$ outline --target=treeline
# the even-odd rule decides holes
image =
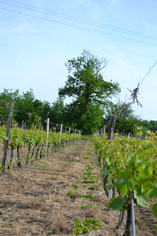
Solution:
[[[2,125],[6,124],[11,101],[15,102],[13,115],[13,119],[20,125],[24,122],[29,126],[45,126],[45,120],[50,117],[50,127],[56,124],[63,124],[66,126],[82,131],[82,134],[92,134],[104,126],[108,126],[110,120],[113,115],[117,116],[115,130],[121,134],[126,135],[129,133],[133,135],[136,133],[137,127],[143,126],[143,132],[146,130],[157,131],[157,121],[143,121],[135,115],[131,105],[134,101],[134,100],[124,105],[121,101],[117,104],[113,103],[113,97],[118,96],[121,90],[118,83],[112,81],[105,81],[101,71],[105,68],[107,63],[106,59],[96,57],[85,49],[82,54],[78,57],[67,61],[66,65],[68,72],[68,77],[63,88],[59,88],[58,95],[58,99],[52,103],[36,99],[32,90],[20,94],[19,90],[9,90],[5,89],[0,95],[0,121]],[[71,98],[71,104],[64,104],[64,99],[67,97]]]
[[[23,121],[26,123],[27,127],[35,126],[37,127],[41,126],[45,127],[45,120],[49,117],[51,122],[50,125],[53,126],[57,124],[63,124],[73,128],[77,128],[76,123],[72,123],[71,117],[69,116],[67,106],[69,105],[64,105],[63,99],[59,98],[54,102],[52,103],[45,101],[44,102],[35,98],[35,96],[32,90],[20,94],[19,90],[11,90],[5,89],[0,95],[0,121],[1,125],[6,124],[9,112],[11,100],[15,102],[14,105],[13,120],[21,126]],[[115,130],[120,133],[125,134],[123,135],[130,133],[134,135],[136,133],[137,127],[142,126],[144,130],[150,130],[156,133],[157,129],[157,121],[152,121],[142,120],[136,116],[135,116],[130,104],[128,104],[125,110],[121,115],[117,117],[117,120]],[[107,125],[109,121],[111,112],[107,112],[106,117],[102,118],[102,122],[98,128],[104,125]]]
[[[13,117],[13,121],[17,122],[18,125],[22,125],[23,121],[27,127],[36,126],[34,127],[45,126],[45,122],[47,118],[50,118],[51,123],[50,125],[56,124],[60,124],[64,123],[64,106],[63,102],[60,98],[55,102],[50,104],[49,102],[36,99],[32,89],[28,91],[21,94],[20,94],[19,90],[14,90],[16,91],[5,89],[4,90],[0,95],[0,121],[1,125],[2,125],[6,124],[9,112],[10,106],[11,101],[14,101]]]

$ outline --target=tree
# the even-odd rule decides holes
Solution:
[[[140,121],[138,117],[136,116],[135,115],[133,110],[131,106],[131,103],[124,103],[118,102],[118,104],[113,104],[109,107],[108,112],[108,114],[106,120],[108,122],[113,114],[116,115],[115,131],[121,134],[121,133],[124,135],[128,135],[129,133],[133,135],[135,135],[137,130],[137,126],[139,126]]]
[[[0,94],[0,123],[2,124],[6,124],[7,121],[10,108],[10,105],[12,101],[18,101],[20,96],[19,94],[19,90],[15,90],[15,91],[7,89],[3,89],[5,90],[1,93]],[[14,119],[16,114],[15,109],[14,107],[13,119]]]
[[[84,134],[90,134],[97,130],[102,124],[103,120],[104,110],[112,96],[120,91],[118,83],[109,82],[104,80],[101,71],[106,67],[107,61],[103,58],[101,59],[92,55],[88,50],[84,50],[82,54],[78,57],[68,61],[66,65],[68,72],[68,78],[66,82],[64,87],[59,89],[59,96],[65,99],[65,96],[72,97],[73,101],[65,107],[66,113],[69,114],[69,120],[73,126],[78,129],[81,129]]]
[[[50,117],[49,115],[51,121],[53,122],[51,123],[60,124],[65,123],[64,120],[64,104],[62,99],[60,98],[59,98],[54,102],[53,101],[51,109],[50,113]]]

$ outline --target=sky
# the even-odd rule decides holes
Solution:
[[[72,0],[0,0],[0,93],[5,89],[19,89],[21,93],[33,89],[36,98],[45,101],[54,102],[58,96],[58,89],[64,86],[68,75],[65,63],[70,59],[80,56],[84,49],[88,50],[96,56],[107,59],[107,65],[102,72],[105,80],[119,83],[122,91],[118,98],[123,101],[131,95],[128,90],[133,90],[142,79],[157,59],[157,16],[156,12],[157,6],[157,1],[155,0]],[[155,105],[157,100],[157,65],[152,68],[149,74],[140,86],[140,91],[139,100],[142,106],[133,105],[136,114],[142,119],[153,120],[157,120],[157,106]]]

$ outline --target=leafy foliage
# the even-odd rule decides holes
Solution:
[[[103,121],[104,107],[107,106],[109,99],[115,94],[120,91],[119,87],[117,83],[108,82],[103,80],[103,76],[100,72],[106,65],[106,59],[100,59],[94,56],[88,51],[84,50],[80,57],[69,60],[66,65],[69,73],[68,78],[64,87],[59,89],[59,95],[64,98],[65,96],[72,97],[73,99],[72,103],[66,106],[66,111],[68,115],[71,119],[70,122],[74,124],[77,129],[81,129],[84,134],[91,134],[95,131],[100,127]]]
[[[87,219],[81,222],[80,219],[76,219],[74,222],[73,229],[73,235],[75,236],[75,235],[88,233],[92,230],[97,230],[100,226],[99,220],[91,219],[87,218]]]
[[[156,135],[150,131],[147,132],[147,136],[148,136],[146,140],[141,140],[141,135],[142,133],[141,130],[136,134],[140,137],[130,139],[116,135],[115,140],[108,140],[105,138],[96,138],[95,143],[95,148],[101,162],[105,165],[105,169],[102,174],[103,178],[108,177],[108,182],[105,188],[109,190],[114,188],[118,191],[119,196],[110,200],[108,207],[114,209],[120,210],[121,211],[127,209],[130,204],[131,196],[135,197],[134,198],[134,202],[144,208],[151,199],[157,199],[157,150]],[[157,209],[156,204],[153,207],[153,212],[156,217],[157,214]]]

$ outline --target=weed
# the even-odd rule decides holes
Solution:
[[[73,192],[72,191],[68,191],[68,195],[70,198],[73,194]]]
[[[79,176],[75,176],[76,179],[81,179],[81,177]]]
[[[75,236],[79,234],[83,234],[88,233],[92,230],[97,230],[100,226],[99,220],[98,220],[87,218],[87,219],[81,222],[80,219],[76,219],[74,222],[73,227],[73,235]]]
[[[81,158],[85,159],[90,159],[90,157],[86,156]]]
[[[94,170],[94,166],[93,168],[89,163],[88,165],[87,163],[86,168],[88,172]]]
[[[89,172],[87,173],[86,173],[85,177],[84,175],[83,183],[98,183],[98,178],[94,176],[91,175],[93,174]]]
[[[92,153],[92,151],[88,151],[88,153],[86,154],[91,155]]]
[[[93,199],[97,197],[96,195],[88,194],[81,194],[73,193],[72,191],[68,191],[67,195],[71,198],[75,197],[73,198],[79,197],[86,198]]]
[[[75,185],[71,185],[71,188],[76,189],[81,188],[79,186]]]
[[[88,188],[90,190],[98,190],[100,188],[98,186],[94,186],[94,185]]]
[[[88,194],[79,194],[78,197],[86,198],[93,199],[97,197],[96,195]]]

